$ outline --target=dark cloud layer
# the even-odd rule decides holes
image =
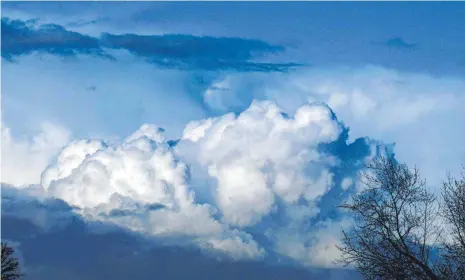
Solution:
[[[259,58],[267,54],[273,54],[285,51],[284,47],[272,45],[259,40],[252,40],[239,38],[199,36],[176,34],[144,36],[134,34],[116,35],[105,33],[101,36],[102,44],[106,47],[120,49],[125,49],[136,55],[147,58],[151,62],[171,68],[215,70],[218,69],[235,69],[245,71],[282,71],[288,68],[296,65],[291,63],[283,64],[250,62],[254,58]]]
[[[22,191],[2,184],[2,222],[1,233],[2,239],[12,240],[20,245],[16,246],[24,259],[23,268],[26,273],[25,280],[32,279],[115,279],[180,279],[248,279],[252,280],[269,279],[359,279],[358,275],[354,270],[338,269],[316,269],[310,270],[288,265],[280,265],[259,261],[222,261],[206,255],[193,247],[157,246],[138,235],[119,229],[103,225],[104,231],[96,231],[95,225],[86,222],[79,216],[70,212],[70,207],[62,200],[53,200],[39,201]],[[41,219],[57,222],[57,217],[62,217],[60,225],[44,228],[38,225]],[[26,214],[21,212],[36,213],[31,216]]]
[[[2,57],[10,60],[17,56],[29,54],[33,52],[42,52],[60,56],[72,56],[80,53],[101,56],[107,56],[101,48],[99,40],[76,32],[69,31],[59,25],[51,24],[42,25],[37,28],[33,27],[33,22],[17,20],[11,20],[7,18],[2,18],[1,23]]]
[[[11,61],[14,57],[30,54],[34,52],[39,52],[62,56],[74,56],[78,54],[87,54],[101,57],[112,58],[103,49],[124,49],[160,67],[187,70],[205,70],[209,71],[226,70],[271,72],[276,71],[285,71],[299,65],[292,63],[281,63],[259,62],[254,60],[264,58],[268,55],[284,52],[285,48],[281,46],[271,45],[263,41],[239,38],[199,36],[176,34],[156,35],[144,36],[135,34],[115,35],[104,32],[100,38],[96,38],[70,31],[59,25],[49,24],[35,27],[33,22],[27,22],[2,18],[2,57]]]

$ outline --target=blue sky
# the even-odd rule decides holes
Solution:
[[[57,279],[74,274],[77,279],[125,278],[111,268],[123,261],[143,279],[155,274],[172,279],[185,279],[186,275],[213,280],[219,274],[244,279],[269,279],[267,275],[295,275],[295,279],[359,279],[355,271],[335,266],[340,229],[350,223],[350,217],[336,208],[359,189],[358,175],[366,161],[380,154],[393,153],[399,160],[419,167],[432,190],[436,190],[447,173],[458,174],[465,158],[465,110],[465,4],[460,2],[357,2],[237,2],[2,2],[2,237],[14,241],[30,279]],[[81,271],[86,265],[77,249],[96,250],[109,253],[95,256],[92,273]],[[53,249],[40,257],[42,243]],[[160,264],[161,270],[150,264],[151,259]],[[74,253],[65,257],[67,245]],[[186,274],[176,272],[184,266]]]

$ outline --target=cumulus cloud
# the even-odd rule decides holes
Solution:
[[[51,168],[45,171],[43,175],[42,185],[53,194],[79,207],[94,207],[101,203],[106,203],[114,192],[132,198],[136,201],[147,203],[159,203],[174,208],[178,208],[192,201],[185,184],[186,168],[183,164],[176,161],[166,144],[160,141],[160,133],[156,128],[150,129],[144,125],[140,130],[126,139],[120,147],[107,147],[104,143],[93,141],[85,141],[75,142],[65,148],[58,158],[56,168]]]
[[[463,79],[452,77],[439,77],[426,74],[408,73],[382,67],[366,66],[357,68],[341,67],[304,69],[286,74],[249,75],[233,74],[222,77],[215,81],[210,88],[205,90],[204,99],[206,104],[217,110],[224,112],[231,110],[243,110],[256,98],[272,100],[288,112],[293,112],[307,102],[319,101],[327,103],[344,123],[351,128],[351,139],[366,136],[390,142],[396,142],[396,153],[401,161],[418,165],[432,185],[437,185],[447,172],[458,173],[465,154],[463,143],[465,136],[464,126],[460,122],[465,116],[462,108],[465,103],[465,83]]]
[[[331,266],[331,261],[337,253],[334,246],[339,240],[338,230],[346,218],[334,207],[356,191],[356,177],[365,160],[376,154],[370,148],[378,142],[363,138],[349,143],[349,131],[325,103],[315,102],[302,105],[290,116],[272,101],[254,101],[251,106],[239,114],[231,113],[216,117],[191,122],[186,126],[182,137],[176,141],[167,140],[163,128],[146,124],[124,139],[113,143],[92,139],[76,140],[68,144],[44,170],[35,191],[42,200],[52,199],[60,215],[46,214],[44,222],[49,228],[53,219],[66,220],[71,212],[90,222],[100,222],[138,233],[162,244],[191,244],[217,255],[238,260],[263,258],[276,254],[306,266]],[[58,201],[70,205],[64,209]],[[43,207],[36,203],[37,209]]]
[[[291,77],[283,84],[284,88],[270,86],[266,91],[269,98],[276,99],[279,104],[285,103],[290,107],[297,107],[290,92],[302,98],[326,102],[351,129],[351,137],[368,136],[388,142],[396,142],[396,154],[398,159],[412,165],[416,164],[426,177],[432,187],[439,186],[441,181],[447,172],[458,173],[465,157],[465,150],[463,144],[465,137],[465,129],[460,120],[465,119],[465,112],[462,108],[465,103],[465,83],[463,79],[448,77],[437,77],[421,74],[404,73],[378,67],[367,67],[359,69],[351,69],[312,71]],[[293,97],[298,101],[299,97]]]
[[[325,193],[331,175],[323,166],[330,163],[331,159],[321,158],[317,151],[318,144],[336,140],[342,130],[330,109],[322,104],[305,105],[298,110],[293,118],[289,118],[272,102],[255,102],[237,117],[231,114],[216,118],[189,124],[184,132],[183,140],[194,143],[183,147],[183,141],[179,145],[182,154],[182,149],[195,149],[197,153],[196,158],[205,168],[210,176],[217,179],[216,202],[228,223],[239,226],[253,225],[270,212],[275,202],[275,195],[286,202],[293,203],[302,197],[313,199]]]
[[[188,184],[188,167],[176,158],[170,146],[165,140],[162,129],[152,125],[144,125],[118,145],[109,145],[97,140],[74,141],[64,149],[53,164],[43,173],[41,184],[49,195],[63,200],[73,206],[81,208],[80,213],[89,219],[114,223],[134,231],[161,238],[173,239],[188,236],[191,241],[201,246],[223,252],[234,258],[251,258],[260,257],[265,252],[247,235],[241,236],[240,232],[231,231],[228,226],[219,222],[213,218],[214,210],[209,204],[196,204],[194,194]]]
[[[41,174],[55,155],[69,142],[71,135],[69,131],[59,125],[47,122],[40,124],[40,131],[30,139],[23,137],[15,137],[12,133],[11,129],[6,126],[2,123],[1,134],[1,182],[18,186],[25,186],[39,183]]]
[[[269,249],[280,255],[307,266],[333,266],[332,262],[338,253],[335,246],[340,240],[339,231],[346,218],[334,208],[351,194],[357,191],[355,181],[366,160],[373,156],[379,155],[382,149],[376,149],[377,142],[363,138],[358,139],[352,143],[348,143],[348,131],[326,104],[318,102],[307,104],[298,108],[293,116],[289,116],[273,102],[265,101],[254,101],[249,108],[237,115],[231,113],[219,117],[193,122],[187,125],[182,138],[175,147],[176,151],[186,162],[195,167],[195,171],[192,176],[192,185],[207,185],[213,194],[205,198],[219,209],[222,222],[263,235],[271,244]]]

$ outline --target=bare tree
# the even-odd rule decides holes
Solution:
[[[13,256],[14,252],[14,249],[6,244],[5,242],[1,242],[1,280],[14,280],[19,279],[24,275],[20,272],[19,267],[19,263],[17,258]]]
[[[462,174],[462,178],[457,180],[448,175],[448,181],[444,182],[442,190],[442,216],[448,226],[447,230],[450,237],[450,239],[444,241],[445,252],[443,256],[445,261],[445,264],[443,270],[444,278],[458,280],[465,279],[465,165]]]
[[[422,180],[417,169],[410,170],[405,164],[400,164],[391,158],[380,158],[373,161],[362,175],[363,190],[352,198],[351,202],[340,206],[353,213],[354,225],[348,230],[343,230],[343,245],[339,247],[343,256],[337,261],[345,265],[353,264],[365,279],[443,279],[441,271],[443,267],[440,254],[436,249],[440,247],[441,239],[441,230],[438,213],[439,209],[435,196],[427,191],[424,180]]]

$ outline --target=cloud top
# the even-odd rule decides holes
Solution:
[[[228,223],[240,226],[253,225],[270,212],[275,204],[275,194],[285,202],[293,203],[303,197],[310,199],[323,194],[327,185],[328,174],[318,166],[312,172],[313,177],[305,171],[312,161],[319,161],[320,157],[316,149],[319,144],[334,141],[338,138],[341,129],[331,110],[326,106],[319,103],[301,106],[293,118],[289,118],[272,102],[255,102],[237,117],[232,114],[217,118],[189,124],[184,132],[183,139],[191,141],[193,145],[186,143],[187,147],[180,144],[181,149],[188,149],[197,151],[196,158],[212,178],[217,181],[216,202]]]

